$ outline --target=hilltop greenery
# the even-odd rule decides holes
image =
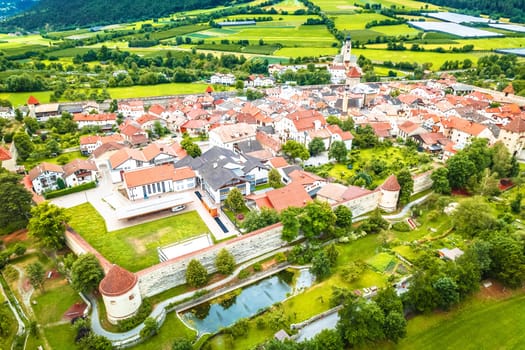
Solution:
[[[78,26],[85,26],[118,23],[135,20],[141,20],[169,15],[174,12],[208,8],[229,4],[228,0],[195,0],[179,1],[159,0],[154,2],[139,0],[123,0],[110,3],[112,9],[108,12],[108,2],[101,0],[72,0],[66,2],[62,0],[42,0],[30,10],[8,20],[4,23],[4,27],[20,27],[28,30],[41,29],[46,27],[59,28],[72,28]]]

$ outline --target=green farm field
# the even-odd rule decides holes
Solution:
[[[397,51],[366,49],[353,49],[352,53],[357,56],[361,55],[375,62],[393,61],[394,62],[416,62],[421,64],[426,63],[432,63],[431,70],[437,70],[446,61],[455,60],[462,61],[465,59],[469,59],[477,63],[478,58],[488,53],[486,52],[456,53],[448,53],[438,54],[434,52],[417,52],[408,50],[402,51]]]
[[[195,211],[172,216],[111,232],[107,232],[104,220],[96,210],[88,203],[65,210],[71,217],[69,224],[85,239],[108,260],[134,272],[135,272],[158,263],[157,247],[166,245],[208,232],[208,228]]]
[[[525,299],[525,295],[522,290],[516,295],[507,299],[488,298],[478,295],[460,306],[459,308],[450,312],[441,312],[417,316],[408,322],[407,337],[401,340],[399,344],[395,349],[407,350],[424,349],[434,350],[449,349],[464,349],[468,350],[489,349],[522,349],[525,342]]]

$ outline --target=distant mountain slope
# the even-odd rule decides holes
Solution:
[[[14,15],[27,9],[34,5],[38,0],[0,0],[0,19],[4,19],[7,17]]]
[[[49,26],[54,29],[93,25],[107,24],[160,17],[174,12],[204,8],[208,8],[226,4],[229,0],[113,0],[42,0],[26,12],[11,18],[0,24],[1,28],[19,27],[29,30],[33,30]]]
[[[525,0],[447,0],[426,0],[429,2],[436,5],[451,7],[458,9],[465,10],[468,12],[479,12],[490,15],[497,16],[508,17],[514,22],[525,22]]]

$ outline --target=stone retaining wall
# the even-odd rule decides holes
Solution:
[[[214,245],[193,253],[169,260],[138,272],[139,286],[142,296],[148,297],[185,283],[185,275],[187,266],[192,259],[195,259],[204,265],[210,274],[216,272],[215,263],[215,259],[219,251],[224,248],[228,250],[235,258],[237,264],[243,263],[264,254],[279,248],[287,244],[281,238],[282,224],[276,224],[271,226],[225,242]]]
[[[430,171],[414,176],[413,177],[414,184],[413,189],[413,193],[411,194],[416,194],[424,191],[431,188],[433,182],[430,177],[433,171]]]

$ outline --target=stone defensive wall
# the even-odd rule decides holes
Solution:
[[[224,248],[228,250],[235,258],[236,263],[240,264],[287,245],[287,243],[281,239],[282,229],[282,224],[278,223],[267,227],[233,239],[211,246],[195,252],[172,259],[137,272],[139,280],[139,286],[141,293],[145,298],[185,283],[186,279],[185,275],[187,266],[192,259],[198,260],[207,270],[209,274],[216,272],[215,259],[219,251]]]
[[[215,259],[219,251],[225,247],[235,258],[236,263],[240,264],[287,245],[281,238],[282,224],[278,223],[242,236],[172,259],[166,261],[137,272],[141,296],[148,297],[157,294],[169,289],[186,283],[186,269],[191,259],[196,259],[205,266],[209,273],[216,272]],[[98,259],[106,273],[112,265],[108,260],[71,228],[67,227],[65,234],[67,246],[77,255],[93,253]]]
[[[414,182],[413,190],[412,194],[416,194],[424,191],[431,188],[433,182],[431,178],[432,171],[428,171],[421,174],[416,175],[412,177]]]

